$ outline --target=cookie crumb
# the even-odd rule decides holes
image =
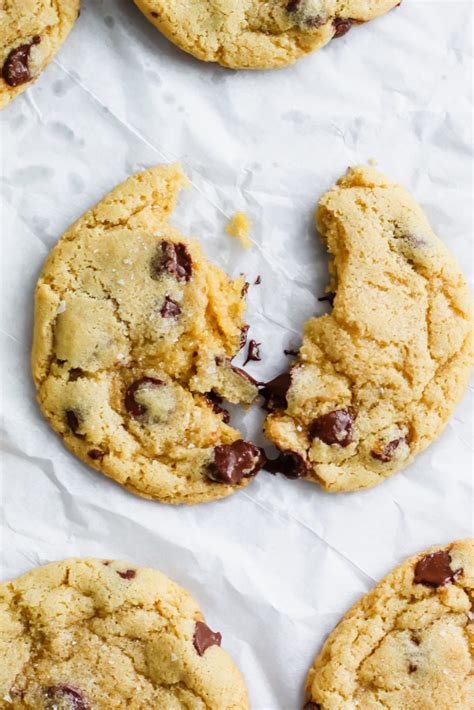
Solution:
[[[368,164],[373,167],[376,167],[378,164],[376,159],[374,158],[369,158],[368,160]]]
[[[245,249],[250,249],[252,245],[252,242],[249,235],[250,229],[250,219],[242,212],[236,212],[226,226],[226,232],[230,235],[237,238]]]

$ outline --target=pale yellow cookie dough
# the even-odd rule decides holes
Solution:
[[[383,579],[370,593],[355,604],[329,636],[308,675],[306,687],[307,701],[303,710],[474,710],[473,648],[474,644],[474,540],[464,540],[442,547],[435,547],[408,560]]]
[[[305,326],[303,343],[285,384],[286,393],[281,391],[265,424],[266,433],[283,453],[279,469],[291,477],[306,477],[330,491],[350,491],[375,485],[406,466],[441,433],[467,385],[473,362],[472,300],[460,268],[443,243],[435,235],[421,209],[407,191],[371,168],[358,167],[351,170],[321,199],[317,213],[317,225],[331,255],[329,291],[335,294],[332,313],[309,320]]]
[[[0,6],[0,110],[19,94],[29,87],[55,55],[71,30],[79,14],[80,0],[5,0]]]
[[[245,282],[242,276],[233,281],[220,269],[207,261],[196,241],[186,239],[167,223],[185,179],[178,166],[162,166],[137,174],[115,189],[66,232],[48,257],[37,285],[32,366],[41,410],[75,455],[137,494],[170,503],[198,503],[222,497],[247,484],[263,462],[259,449],[247,442],[227,423],[228,413],[219,406],[219,395],[229,402],[250,404],[258,394],[255,382],[230,362],[245,342]]]
[[[134,0],[137,5],[153,25],[179,47],[199,59],[238,69],[269,69],[291,64],[306,54],[322,47],[335,37],[342,36],[355,24],[369,21],[393,8],[399,4],[399,0],[192,0],[172,0]]]
[[[152,710],[248,710],[249,704],[244,681],[228,654],[220,647],[221,637],[205,624],[199,607],[187,592],[156,570],[136,567],[124,562],[71,559],[38,568],[13,581],[0,584],[0,709],[8,710]]]

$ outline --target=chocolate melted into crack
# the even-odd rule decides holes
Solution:
[[[247,357],[244,363],[243,362],[244,366],[248,364],[248,362],[253,361],[261,361],[261,357],[260,350],[261,344],[256,341],[252,339],[249,343]]]
[[[188,282],[192,275],[192,259],[185,244],[163,241],[157,246],[157,252],[151,263],[151,275],[154,280],[158,279],[162,274],[168,274],[172,276],[179,282]]]
[[[31,48],[41,42],[40,36],[35,36],[30,42],[15,48],[10,51],[3,65],[2,72],[2,77],[9,86],[16,87],[21,85],[29,81],[33,78],[30,72],[28,64]]]
[[[122,578],[126,580],[128,580],[133,579],[136,575],[136,570],[132,569],[130,569],[123,571],[118,571],[117,569],[117,574]]]
[[[219,632],[213,632],[203,621],[197,621],[193,638],[193,644],[199,656],[203,656],[207,649],[214,645],[221,646],[222,636]]]
[[[181,309],[177,303],[166,294],[164,302],[160,310],[160,313],[163,318],[175,318],[181,314]]]
[[[338,38],[344,36],[352,27],[355,21],[349,18],[334,18],[333,22],[333,26],[335,31],[333,38]]]
[[[260,390],[260,394],[265,398],[265,408],[269,411],[276,409],[286,409],[287,405],[287,400],[286,396],[292,381],[290,372],[285,372],[268,382],[263,384]]]
[[[267,460],[265,466],[265,470],[273,474],[279,473],[290,479],[300,479],[306,477],[310,471],[307,463],[301,455],[295,452],[289,451],[283,451],[285,452],[280,452],[277,458],[273,460]]]
[[[371,451],[371,457],[385,463],[390,462],[399,446],[403,442],[407,443],[406,437],[401,437],[391,441],[386,444],[380,449],[375,449]]]
[[[84,436],[80,434],[79,435],[78,430],[80,426],[80,420],[78,415],[75,410],[66,410],[65,415],[66,421],[69,428],[73,433],[77,437],[81,438]]]
[[[220,405],[223,403],[223,398],[213,392],[210,392],[204,395],[206,400],[209,404],[215,413],[223,415],[223,419],[224,423],[228,424],[230,420],[230,415],[228,411]]]
[[[216,482],[228,485],[236,485],[240,483],[242,478],[256,475],[266,462],[266,457],[262,449],[249,442],[242,440],[238,440],[230,444],[221,445],[215,447],[213,461],[209,464],[207,474],[210,479]]]
[[[137,419],[138,419],[146,415],[147,410],[145,406],[136,401],[135,396],[141,387],[159,387],[164,385],[165,383],[157,378],[147,377],[143,377],[130,385],[126,391],[124,403],[126,408],[130,415]]]
[[[417,563],[414,570],[414,583],[436,588],[452,582],[463,573],[463,569],[452,570],[451,565],[451,558],[448,550],[442,550],[423,556]]]
[[[58,708],[58,703],[65,701],[71,710],[90,710],[90,707],[82,691],[70,685],[64,684],[50,687],[45,690],[45,696],[48,701],[46,705],[47,710],[53,710]]]
[[[335,444],[346,448],[352,441],[354,416],[350,409],[339,409],[321,416],[314,420],[310,428],[310,435],[313,439],[317,438],[329,445]]]

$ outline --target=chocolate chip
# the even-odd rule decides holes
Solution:
[[[45,693],[46,697],[50,702],[47,706],[48,710],[58,709],[58,704],[65,700],[71,710],[89,710],[89,705],[82,691],[70,685],[60,684],[46,689]]]
[[[336,294],[335,292],[330,292],[325,295],[325,296],[318,298],[319,303],[320,302],[327,302],[329,303],[331,307],[333,307]]]
[[[41,42],[41,37],[35,36],[30,43],[24,44],[10,51],[3,65],[2,74],[3,78],[8,85],[12,87],[16,87],[30,81],[32,78],[28,65],[29,56],[32,46]]]
[[[214,457],[208,468],[208,477],[213,481],[230,485],[236,485],[240,483],[243,477],[253,476],[265,465],[266,457],[262,449],[249,442],[243,440],[239,440],[229,444],[216,446],[214,450]]]
[[[122,578],[128,580],[133,579],[136,575],[136,571],[137,570],[129,569],[125,571],[118,571],[117,569],[117,574]]]
[[[254,282],[255,285],[260,285],[261,283],[261,276],[259,275],[258,274]]]
[[[329,445],[336,444],[346,448],[352,441],[354,416],[349,409],[339,409],[321,416],[314,420],[310,428],[310,435],[313,439],[318,438],[325,443]]]
[[[193,644],[199,656],[202,656],[208,648],[214,645],[221,646],[222,635],[218,632],[213,632],[203,621],[197,621],[193,638]]]
[[[213,392],[210,392],[204,395],[206,400],[212,408],[215,413],[223,415],[223,420],[225,424],[229,423],[230,419],[230,415],[228,411],[224,408],[220,406],[223,401],[222,397]]]
[[[192,260],[188,250],[185,244],[162,241],[157,248],[157,253],[151,263],[151,275],[155,280],[160,277],[163,273],[167,273],[172,276],[178,281],[189,281],[192,274]]]
[[[335,34],[334,32],[333,38],[338,38],[344,36],[351,28],[355,20],[348,18],[334,18],[333,25],[335,29]]]
[[[414,583],[436,588],[445,585],[449,582],[453,582],[463,571],[461,568],[454,571],[450,568],[451,560],[449,552],[445,550],[441,550],[424,556],[416,564],[414,572]]]
[[[291,373],[285,372],[268,382],[264,384],[259,393],[264,397],[266,410],[281,409],[285,409],[287,406],[287,401],[286,396],[291,384]]]
[[[152,17],[156,18],[159,17],[159,14],[156,12],[153,11],[150,13]]]
[[[260,350],[261,343],[257,343],[253,338],[249,343],[247,357],[244,363],[244,367],[249,361],[261,361],[261,357]]]
[[[411,674],[417,671],[418,667],[416,664],[409,663],[409,673]]]
[[[243,299],[247,294],[250,285],[249,282],[245,282],[243,287],[242,288],[241,295]]]
[[[133,417],[138,419],[146,414],[146,407],[136,401],[135,396],[139,389],[143,387],[159,387],[164,385],[165,383],[157,378],[147,377],[143,377],[130,385],[127,390],[125,396],[125,406],[127,410]]]
[[[285,355],[292,356],[296,356],[298,355],[298,351],[289,349],[285,349],[284,352]]]
[[[99,460],[103,458],[105,456],[105,452],[100,449],[96,448],[97,449],[92,449],[88,451],[88,455],[91,459],[95,460]]]
[[[65,413],[66,421],[70,429],[75,435],[80,436],[77,432],[79,428],[80,424],[78,416],[74,410],[67,410]]]
[[[161,316],[164,318],[174,318],[178,316],[181,312],[181,310],[177,303],[173,300],[166,294],[164,302],[160,311]]]
[[[402,442],[406,442],[406,437],[401,437],[391,441],[384,446],[380,449],[370,451],[373,458],[385,463],[391,461],[397,449]]]
[[[310,471],[307,463],[301,455],[295,452],[289,451],[283,451],[285,452],[280,452],[277,458],[273,460],[268,460],[265,466],[265,470],[273,474],[279,473],[290,479],[300,479],[306,477]]]
[[[321,706],[318,704],[311,701],[309,701],[304,705],[303,710],[321,710]]]
[[[240,345],[240,349],[242,349],[245,345],[247,341],[247,334],[250,326],[249,325],[245,325],[241,327]]]

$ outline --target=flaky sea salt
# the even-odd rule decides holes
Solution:
[[[65,312],[66,310],[66,303],[63,299],[59,304],[56,310],[56,315],[58,315]]]
[[[170,657],[172,662],[176,662],[178,659],[177,655],[173,653],[172,652]]]
[[[473,621],[474,619],[474,613],[471,611],[467,611],[467,615],[469,620]]]
[[[11,697],[9,693],[7,693],[3,698],[3,700],[9,703],[11,703],[13,702]]]
[[[299,432],[303,431],[303,427],[301,425],[297,425],[296,428],[298,432]]]
[[[125,283],[124,279],[118,279],[117,282],[118,285],[123,286]]]
[[[188,445],[188,449],[192,449],[195,448],[195,444],[191,443],[189,444]]]

